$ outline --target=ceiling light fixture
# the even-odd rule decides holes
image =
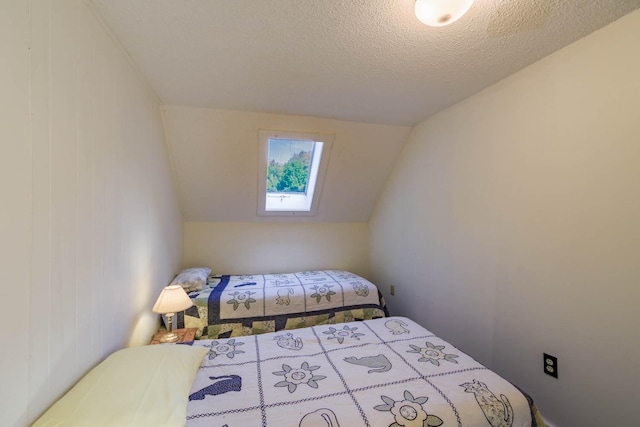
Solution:
[[[453,23],[465,14],[470,8],[474,0],[416,0],[415,7],[415,14],[420,21],[427,25],[437,27],[444,26]]]

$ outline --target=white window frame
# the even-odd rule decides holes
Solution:
[[[258,216],[316,216],[325,176],[329,161],[334,135],[300,132],[259,130],[259,148],[258,203]],[[270,139],[286,139],[315,142],[314,154],[312,153],[309,178],[307,184],[307,194],[283,193],[267,193],[267,189],[268,149]]]

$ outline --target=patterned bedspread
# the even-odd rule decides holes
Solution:
[[[177,316],[177,328],[197,328],[196,338],[224,338],[251,335],[323,324],[329,324],[385,317],[386,311],[383,300],[376,286],[365,279],[350,272],[333,270],[324,270],[282,274],[249,275],[237,276],[211,276],[202,291],[189,294],[195,305]]]
[[[196,341],[192,344],[209,348],[192,388],[188,404],[187,427],[203,426],[230,427],[270,426],[277,427],[297,426],[302,427],[316,426],[343,427],[364,426],[383,427],[425,427],[446,426],[519,427],[544,425],[532,401],[515,387],[456,348],[407,318],[390,317],[380,319],[336,325],[326,325],[290,331],[227,339]]]

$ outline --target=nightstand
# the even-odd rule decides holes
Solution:
[[[194,341],[197,328],[186,328],[182,329],[173,329],[173,332],[178,335],[178,342],[187,342]],[[155,334],[155,335],[149,344],[161,344],[160,337],[166,333],[166,330],[164,330]]]

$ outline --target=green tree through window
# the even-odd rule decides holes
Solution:
[[[270,156],[267,172],[267,192],[296,193],[306,193],[313,146],[313,142],[307,141],[301,141],[309,145],[309,149],[297,151],[291,154],[289,159],[283,164],[274,157]],[[291,141],[283,140],[270,140],[270,150],[273,143],[289,143],[291,147]],[[298,148],[299,144],[294,146]],[[299,143],[298,140],[293,142]],[[281,159],[283,154],[280,154]]]
[[[269,163],[267,171],[267,192],[278,192],[277,188],[283,175],[284,167],[279,163],[272,159]]]

